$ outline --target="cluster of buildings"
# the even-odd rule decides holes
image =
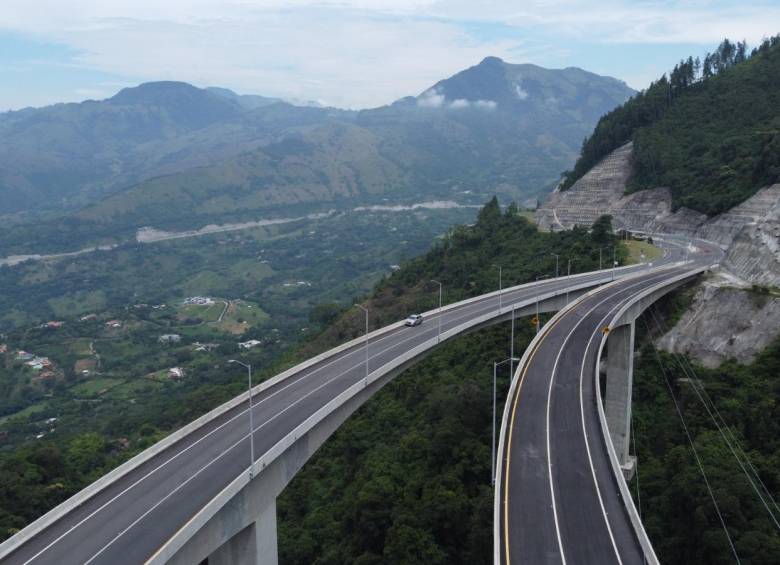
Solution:
[[[48,357],[38,356],[32,353],[22,350],[16,351],[15,360],[22,362],[24,365],[39,373],[32,379],[34,383],[36,382],[48,379],[55,376],[54,365]],[[7,351],[7,346],[4,350]]]
[[[191,297],[186,298],[183,302],[184,305],[210,305],[214,304],[214,300],[209,297],[204,297],[197,296]]]
[[[57,329],[63,326],[65,322],[61,321],[52,320],[44,323],[39,326],[40,328],[45,329]]]
[[[284,283],[281,285],[284,287],[293,287],[308,286],[308,287],[312,286],[310,282],[304,281],[296,281],[298,282],[294,282]]]
[[[158,337],[158,343],[168,344],[179,343],[181,340],[181,335],[177,334],[164,334]]]

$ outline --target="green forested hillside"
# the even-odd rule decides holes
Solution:
[[[438,83],[417,97],[410,96],[388,106],[356,112],[325,108],[309,108],[169,82],[147,84],[124,90],[111,99],[0,114],[0,214],[9,218],[0,224],[0,256],[72,250],[99,243],[128,242],[143,225],[163,229],[193,229],[207,225],[283,217],[370,204],[410,204],[432,199],[483,202],[494,194],[516,202],[532,198],[555,183],[559,171],[575,161],[581,138],[591,131],[600,116],[625,100],[634,92],[622,82],[574,68],[554,70],[528,65],[514,65],[489,57],[481,63]]]
[[[489,558],[490,528],[485,526],[491,507],[489,426],[490,362],[509,356],[509,328],[503,327],[452,342],[378,395],[325,446],[287,490],[279,505],[281,553],[288,562],[309,563],[316,554],[325,563],[362,562],[419,563],[475,563]],[[241,391],[243,375],[226,371],[226,361],[236,350],[220,349],[194,362],[185,384],[170,383],[134,402],[81,403],[62,414],[56,429],[43,438],[0,451],[0,538],[9,535],[158,438]],[[598,267],[598,248],[615,244],[605,218],[590,234],[581,228],[569,232],[541,233],[512,207],[503,213],[494,199],[480,213],[476,225],[456,228],[425,256],[410,262],[378,285],[369,300],[372,328],[435,304],[437,295],[427,279],[435,277],[443,282],[447,302],[498,288],[498,271],[491,265],[502,264],[504,286],[530,281],[538,275],[554,274],[555,262],[550,253],[560,253],[562,273],[569,258],[573,259],[573,273]],[[257,348],[241,354],[257,368],[260,379],[362,331],[362,316],[325,304],[312,313],[310,329],[327,327],[308,343],[270,361],[273,348]],[[528,342],[530,325],[520,320],[517,325],[517,350]],[[156,342],[157,334],[136,340],[139,354]]]
[[[628,191],[666,186],[671,188],[674,207],[685,206],[713,216],[728,209],[749,197],[760,188],[780,180],[780,72],[780,36],[767,40],[749,55],[744,43],[734,44],[726,40],[703,60],[688,58],[644,91],[603,117],[590,137],[584,142],[581,155],[572,172],[567,174],[562,189],[566,189],[611,151],[631,140],[635,143]]]
[[[749,366],[731,361],[710,370],[694,365],[686,358],[655,351],[651,345],[645,345],[635,366],[634,389],[634,429],[639,478],[631,486],[636,502],[641,504],[643,522],[662,563],[694,565],[711,565],[735,563],[733,555],[667,387],[673,389],[716,500],[741,562],[759,565],[777,564],[780,554],[780,536],[773,520],[752,487],[750,480],[761,490],[761,485],[754,475],[748,480],[693,388],[700,385],[711,402],[709,409],[715,413],[714,406],[738,444],[749,456],[750,464],[741,456],[742,466],[754,466],[771,496],[763,495],[776,520],[780,518],[776,502],[780,491],[780,341],[776,341]]]

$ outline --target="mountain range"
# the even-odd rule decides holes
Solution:
[[[247,219],[283,213],[300,206],[339,206],[342,202],[407,201],[416,199],[501,194],[516,201],[530,198],[554,186],[563,170],[573,165],[583,140],[602,115],[627,99],[635,92],[620,81],[574,68],[551,70],[528,64],[515,65],[490,56],[474,66],[436,84],[419,94],[380,108],[358,111],[295,105],[274,98],[240,95],[223,88],[198,88],[182,82],[154,82],[124,89],[110,99],[0,113],[0,215],[15,223],[32,220],[43,226],[56,220],[60,227],[78,222],[80,233],[106,234],[147,225],[158,227],[197,227],[203,223]]]

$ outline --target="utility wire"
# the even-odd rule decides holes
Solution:
[[[716,418],[708,403],[704,398],[702,394],[704,388],[692,367],[689,363],[690,373],[680,360],[680,355],[673,353],[672,354],[680,368],[689,380],[693,389],[727,446],[734,457],[753,490],[759,498],[762,504],[768,513],[776,528],[780,531],[780,523],[759,489],[754,480],[751,472],[746,468],[742,458],[738,455],[732,442],[725,433],[721,425]],[[653,308],[650,308],[651,314],[659,331],[664,331]],[[714,404],[710,397],[710,403]],[[747,457],[743,450],[743,456]]]
[[[696,378],[696,382],[701,392],[708,401],[716,416],[720,421],[725,431],[732,441],[736,449],[741,455],[755,478],[761,486],[766,496],[772,504],[777,512],[780,513],[780,507],[767,487],[761,478],[757,470],[746,451],[742,448],[739,441],[731,430],[730,426],[726,422],[708,392],[707,392],[700,379]],[[695,376],[695,371],[691,363],[686,357],[682,356],[684,361]]]
[[[664,366],[656,349],[652,348],[662,373],[676,410],[679,417],[703,479],[710,498],[712,502],[737,564],[741,564],[740,560],[721,512],[700,459],[691,435],[669,379],[666,368]],[[645,320],[645,324],[648,334],[650,329]]]

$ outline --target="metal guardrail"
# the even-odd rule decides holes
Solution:
[[[555,314],[532,340],[521,358],[511,382],[502,418],[497,455],[495,491],[494,496],[494,565],[501,565],[501,539],[502,481],[504,462],[504,448],[508,431],[509,407],[516,394],[521,382],[520,378],[529,362],[531,356],[558,320],[573,310],[590,297],[608,287],[629,279],[645,275],[649,272],[657,273],[681,266],[684,262],[677,262],[627,276],[603,286],[594,289],[582,295]],[[658,561],[645,532],[622,474],[608,431],[600,390],[598,388],[598,405],[601,428],[610,453],[610,461],[618,483],[621,487],[622,498],[629,501],[630,507],[626,506],[644,552],[647,546],[654,561],[650,560],[650,564],[657,565]],[[680,278],[688,278],[692,276],[690,272],[655,285],[651,289],[662,288],[676,282]],[[607,338],[604,335],[599,351],[599,357]],[[626,309],[642,298],[632,299]],[[707,268],[703,268],[694,271],[696,275]]]
[[[249,392],[245,392],[212,410],[169,435],[108,473],[54,508],[0,544],[0,559],[3,559],[27,541],[75,509],[79,507],[113,483],[148,461],[198,429],[240,405],[248,400]],[[366,336],[361,336],[298,364],[255,386],[252,390],[253,397],[273,386],[315,365],[349,349],[359,347],[365,343]],[[557,279],[550,279],[513,286],[447,305],[441,308],[442,313],[484,300],[535,286],[542,286],[556,280],[565,280],[565,276]],[[399,321],[369,333],[368,340],[375,339],[403,326],[403,322]],[[574,280],[594,275],[600,271],[592,271],[569,276],[567,280]],[[612,269],[604,269],[605,278],[592,284],[602,284],[611,279]],[[624,271],[636,269],[636,266],[625,266],[614,269],[622,275]],[[425,317],[439,314],[439,309],[435,308],[423,313]],[[579,285],[573,285],[568,291],[574,290]],[[442,335],[442,340],[448,332]],[[562,294],[565,290],[557,291]]]

